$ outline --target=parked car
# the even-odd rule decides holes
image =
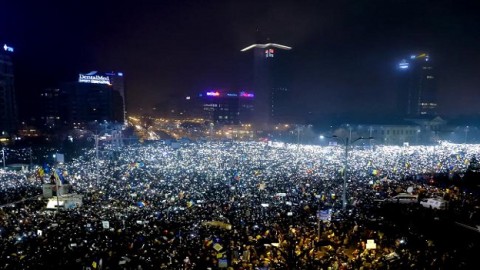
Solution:
[[[420,201],[420,204],[425,207],[428,208],[443,210],[444,210],[447,208],[448,202],[445,200],[441,198],[425,198]]]

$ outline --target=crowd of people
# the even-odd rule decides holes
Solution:
[[[418,181],[418,175],[457,174],[465,173],[473,157],[480,152],[480,145],[397,146],[381,146],[350,149],[345,171],[345,148],[341,146],[316,146],[260,143],[256,142],[209,141],[183,144],[176,147],[164,142],[126,146],[120,149],[106,148],[102,150],[112,154],[97,159],[94,149],[69,163],[53,165],[62,175],[72,191],[83,196],[83,206],[61,211],[45,211],[45,200],[34,197],[42,193],[41,182],[50,180],[50,175],[20,172],[0,171],[0,191],[3,205],[0,211],[0,256],[4,269],[165,269],[355,269],[469,269],[469,254],[479,248],[474,239],[461,247],[441,248],[435,241],[405,229],[379,215],[383,206],[408,216],[413,211],[426,217],[431,209],[423,209],[419,206],[378,205],[383,199],[408,191],[424,196],[439,195],[449,199],[452,206],[448,213],[472,220],[478,217],[479,198],[458,188],[431,186],[428,181]],[[343,176],[347,178],[346,205],[342,199]],[[407,237],[422,239],[415,244],[405,244]]]

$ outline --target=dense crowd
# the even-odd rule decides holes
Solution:
[[[69,267],[73,269],[246,269],[406,269],[468,269],[468,255],[479,247],[473,242],[463,246],[463,250],[441,249],[430,239],[406,246],[404,237],[425,237],[397,229],[394,223],[380,218],[378,201],[413,188],[413,192],[427,196],[437,194],[449,199],[452,205],[450,213],[461,210],[471,220],[477,218],[479,201],[474,195],[452,187],[435,187],[417,179],[417,175],[464,174],[474,156],[480,152],[480,145],[453,145],[396,147],[386,146],[365,149],[360,147],[350,149],[348,161],[347,209],[343,210],[342,198],[345,157],[345,148],[338,146],[327,147],[249,142],[204,142],[183,144],[178,148],[165,143],[129,146],[119,149],[103,149],[114,153],[108,158],[96,159],[93,150],[68,164],[56,165],[74,192],[83,195],[83,207],[61,211],[45,211],[45,200],[36,199],[3,206],[0,210],[0,256],[4,269],[57,269]],[[0,192],[4,204],[42,193],[39,175],[1,171]],[[413,211],[418,206],[393,207],[397,211]],[[430,209],[416,209],[417,213],[428,217]],[[367,240],[375,240],[376,249],[367,248]],[[327,213],[327,221],[320,221],[318,212]],[[50,175],[40,177],[47,182]]]

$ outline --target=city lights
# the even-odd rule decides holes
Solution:
[[[206,92],[207,97],[208,96],[212,96],[216,97],[220,96],[220,92],[216,91],[209,91],[211,92]]]
[[[253,93],[243,92],[244,91],[240,92],[240,97],[251,98],[255,97],[254,96],[254,95]]]
[[[408,69],[409,67],[409,63],[404,60],[401,60],[403,61],[399,63],[399,68],[402,69]]]
[[[6,44],[5,43],[3,47],[4,51],[10,52],[14,52],[14,48],[9,46]]]
[[[225,269],[232,270],[255,269],[477,269],[480,262],[480,122],[477,67],[480,58],[477,11],[472,5],[453,1],[391,1],[374,4],[355,0],[355,5],[324,1],[226,1],[157,1],[151,4],[106,0],[94,6],[67,1],[59,5],[21,5],[12,0],[1,4],[0,77],[0,259],[4,269]]]

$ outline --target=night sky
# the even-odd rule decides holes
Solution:
[[[24,1],[2,0],[0,6],[0,40],[15,47],[16,86],[21,100],[45,87],[54,86],[59,82],[76,80],[79,72],[95,70],[124,72],[127,80],[128,107],[130,112],[139,112],[140,108],[149,109],[173,93],[192,93],[211,88],[237,89],[250,87],[244,80],[252,65],[239,50],[254,42],[257,28],[272,41],[292,47],[292,90],[297,98],[294,105],[319,116],[337,113],[350,114],[378,114],[393,107],[394,101],[396,63],[409,55],[424,51],[428,52],[437,69],[440,113],[451,115],[477,113],[480,96],[480,1],[390,1],[386,0],[318,1],[182,1],[178,0],[166,1],[78,1]],[[25,111],[25,102],[20,102],[20,110]]]

